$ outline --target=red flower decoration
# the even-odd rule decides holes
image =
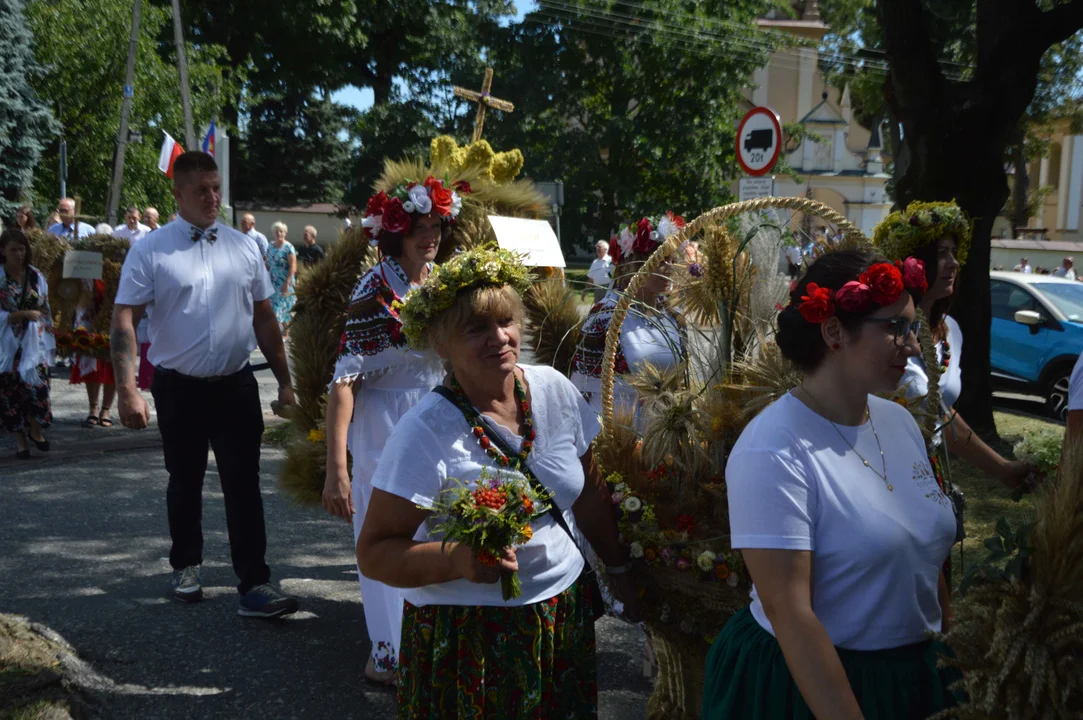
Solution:
[[[461,180],[453,184],[453,188],[461,195],[466,194],[472,194],[472,189],[470,185],[467,181]]]
[[[426,185],[429,189],[429,194],[433,204],[433,210],[439,215],[443,217],[450,216],[453,198],[452,197],[452,191],[444,187],[438,180],[435,185]]]
[[[687,514],[677,515],[676,522],[676,529],[680,532],[690,532],[696,529],[696,519],[692,516]]]
[[[389,201],[388,195],[382,190],[368,199],[366,213],[367,216],[378,216],[383,215]]]
[[[652,252],[658,244],[651,239],[651,233],[653,229],[648,218],[644,218],[639,221],[637,226],[635,239],[632,248],[635,253],[648,254]]]
[[[895,265],[887,263],[879,263],[872,266],[859,277],[859,281],[870,288],[870,296],[873,302],[882,306],[890,305],[897,301],[904,289],[902,274]]]
[[[389,199],[383,215],[382,222],[383,229],[389,232],[405,234],[409,232],[412,225],[410,214],[405,211],[402,201],[397,196]]]
[[[686,224],[685,220],[682,216],[676,215],[670,210],[667,214],[671,221],[679,228],[684,228]]]
[[[619,264],[621,259],[621,249],[619,244],[617,241],[617,237],[615,234],[610,241],[608,254],[611,257],[611,261],[613,265]]]
[[[840,288],[836,293],[835,298],[836,302],[841,309],[848,312],[860,312],[866,308],[870,300],[871,292],[869,286],[857,281],[849,281]]]
[[[431,175],[425,179],[423,185],[431,192],[434,187],[442,187],[442,181]]]
[[[897,263],[901,271],[905,287],[916,291],[923,294],[928,290],[928,284],[924,264],[921,260],[913,257],[908,257],[901,263]]]
[[[806,288],[807,295],[801,297],[802,301],[798,309],[806,321],[815,324],[820,324],[833,315],[835,310],[831,290],[827,288],[821,288],[815,283],[809,283]]]

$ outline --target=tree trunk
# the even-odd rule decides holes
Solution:
[[[1025,153],[1025,135],[1022,126],[1018,131],[1012,149],[1012,162],[1014,170],[1014,180],[1012,186],[1012,194],[1013,206],[1011,216],[1013,228],[1021,228],[1027,226],[1030,220],[1027,205],[1027,200],[1030,182]]]
[[[992,225],[1010,195],[1002,160],[1036,88],[1040,60],[1045,48],[1038,32],[1028,32],[1036,23],[1035,7],[1029,1],[989,0],[991,7],[978,6],[978,59],[973,78],[964,82],[949,82],[942,73],[930,37],[926,13],[918,0],[878,0],[877,8],[891,70],[886,101],[903,128],[901,153],[909,162],[895,166],[896,203],[902,208],[914,200],[955,200],[974,222],[973,239],[951,313],[959,323],[966,341],[962,357],[963,391],[956,408],[977,431],[994,432],[990,367],[990,310],[988,279]]]

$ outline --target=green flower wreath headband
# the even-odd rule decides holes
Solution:
[[[516,254],[506,250],[473,249],[454,256],[442,265],[435,266],[421,286],[410,291],[403,301],[394,301],[393,307],[398,313],[410,346],[420,351],[427,347],[427,330],[433,319],[452,306],[459,294],[466,290],[478,287],[510,285],[520,296],[531,287],[531,275]]]
[[[947,235],[953,235],[957,242],[956,257],[960,265],[965,264],[972,238],[972,223],[955,202],[926,202],[914,201],[903,211],[893,212],[875,228],[873,240],[878,249],[890,260],[900,260],[912,256],[915,252]]]

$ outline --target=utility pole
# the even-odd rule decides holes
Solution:
[[[127,63],[119,132],[117,136],[113,175],[109,198],[107,219],[110,225],[116,225],[123,177],[125,154],[129,131],[128,127],[131,102],[134,92],[134,74],[141,16],[141,0],[134,0],[129,48]]]
[[[197,148],[189,91],[189,81],[184,44],[182,23],[179,0],[172,0],[174,36],[177,55],[177,61],[180,79],[180,88],[185,126],[185,151],[191,151]]]

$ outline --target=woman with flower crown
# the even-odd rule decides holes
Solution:
[[[931,459],[940,487],[945,487],[946,449],[1011,489],[1034,481],[1035,468],[1023,462],[1005,459],[977,436],[954,407],[962,391],[961,361],[963,338],[959,325],[948,313],[955,297],[959,270],[965,262],[971,240],[971,225],[964,212],[953,202],[913,202],[905,210],[892,213],[874,230],[874,243],[890,259],[900,261],[904,258],[903,273],[909,279],[913,299],[929,323],[940,373],[941,411],[938,415],[943,428],[934,433],[932,444],[937,450]],[[922,355],[918,355],[908,361],[906,371],[899,385],[911,399],[928,395],[928,375]],[[950,587],[950,563],[946,567]]]
[[[943,630],[946,589],[941,569],[955,537],[955,520],[948,500],[935,481],[920,430],[908,410],[875,394],[894,391],[910,359],[919,353],[914,306],[906,284],[915,278],[887,260],[861,250],[831,251],[813,263],[791,292],[790,303],[779,315],[776,340],[782,353],[805,373],[801,385],[769,406],[746,427],[729,455],[725,472],[732,547],[741,552],[753,581],[751,606],[735,614],[716,639],[708,656],[703,708],[704,719],[861,718],[920,720],[952,704],[930,635]]]
[[[596,418],[569,380],[548,366],[518,365],[522,294],[531,285],[527,270],[508,251],[470,250],[437,267],[422,286],[409,294],[399,312],[412,348],[433,348],[450,368],[441,385],[405,415],[391,434],[374,476],[371,503],[357,545],[358,566],[366,576],[403,589],[406,597],[399,676],[399,719],[593,718],[597,715],[593,592],[575,536],[578,527],[608,566],[611,587],[633,612],[637,603],[627,548],[620,544],[605,484],[593,460],[591,443],[600,429]],[[506,549],[501,557],[480,555],[465,544],[443,541],[438,528],[446,521],[432,510],[448,489],[465,486],[477,503],[496,510],[491,503],[503,480],[542,486],[551,508],[534,518],[527,543]],[[522,595],[506,600],[499,583],[502,571],[518,573]]]
[[[361,277],[352,293],[326,408],[327,468],[322,503],[329,512],[353,523],[355,543],[362,527],[372,492],[371,479],[385,444],[398,420],[444,377],[440,360],[433,352],[408,349],[395,302],[426,280],[442,242],[449,238],[452,224],[462,208],[457,190],[430,176],[423,181],[403,184],[388,193],[381,191],[369,199],[361,227],[376,242],[383,257],[379,263]],[[377,683],[394,684],[397,663],[403,603],[401,591],[359,574],[367,631],[373,647],[365,669],[365,678]],[[351,479],[347,462],[347,449],[353,461]],[[458,189],[469,192],[464,183]]]
[[[571,380],[598,415],[602,414],[601,373],[606,337],[615,306],[635,273],[668,236],[685,226],[683,218],[669,212],[660,218],[645,218],[622,229],[610,247],[614,274],[613,287],[600,302],[593,306],[581,329],[581,338],[572,361]],[[648,363],[662,370],[670,369],[686,358],[685,339],[679,322],[666,306],[663,294],[669,285],[669,277],[663,272],[649,278],[642,284],[622,326],[615,358],[615,379],[613,398],[616,413],[636,413],[636,391],[622,378]]]

